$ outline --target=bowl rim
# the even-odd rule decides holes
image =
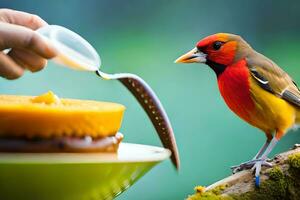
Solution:
[[[170,150],[160,147],[141,144],[127,143],[121,143],[117,153],[20,153],[0,152],[0,164],[8,164],[12,163],[19,164],[64,164],[71,163],[69,164],[82,163],[91,163],[122,163],[153,162],[159,162],[165,160],[170,157],[171,153]]]

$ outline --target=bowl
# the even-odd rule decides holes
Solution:
[[[137,144],[121,143],[117,154],[107,153],[0,153],[0,199],[11,200],[15,200],[19,199],[26,200],[89,200],[111,199],[119,195],[134,183],[153,167],[170,156],[170,151],[163,148]]]

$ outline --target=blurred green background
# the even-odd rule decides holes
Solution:
[[[179,172],[175,171],[169,160],[157,166],[121,196],[118,199],[156,199],[182,199],[193,192],[193,187],[198,184],[207,185],[231,174],[229,166],[245,161],[253,157],[265,140],[263,133],[242,121],[227,108],[218,91],[215,74],[207,66],[198,64],[184,65],[177,65],[172,62],[179,56],[194,47],[195,43],[205,36],[218,32],[230,32],[242,35],[255,49],[271,58],[286,70],[296,81],[300,84],[300,36],[300,1],[263,1],[259,0],[245,1],[236,0],[218,1],[213,0],[205,1],[187,0],[183,1],[151,0],[143,1],[137,0],[127,1],[117,0],[86,1],[72,0],[66,1],[2,0],[0,6],[34,13],[41,16],[50,24],[63,25],[77,32],[93,44],[100,54],[103,62],[102,69],[106,72],[130,72],[140,75],[153,87],[166,109],[174,128],[181,157],[182,166]],[[124,104],[127,108],[122,127],[126,142],[161,145],[153,127],[144,112],[130,93],[118,81],[105,81],[97,78],[95,74],[72,71],[50,63],[46,69],[36,74],[26,73],[24,77],[14,81],[0,79],[0,93],[14,94],[37,95],[52,89],[60,97],[113,101]],[[291,131],[277,146],[273,154],[287,149],[300,140],[299,131]]]

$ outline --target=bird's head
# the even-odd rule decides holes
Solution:
[[[220,70],[225,70],[217,68],[223,68],[234,63],[239,60],[247,56],[251,49],[251,48],[240,36],[232,34],[226,33],[216,33],[218,34],[211,35],[201,40],[197,43],[195,48],[183,55],[178,58],[174,63],[205,63],[212,67],[216,73]]]

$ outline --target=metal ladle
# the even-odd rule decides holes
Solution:
[[[172,151],[171,159],[176,168],[178,169],[180,165],[179,155],[172,127],[168,117],[161,103],[156,95],[149,85],[141,78],[137,75],[128,73],[108,74],[100,71],[101,61],[99,55],[90,43],[89,43],[75,32],[61,26],[54,25],[50,25],[38,29],[37,32],[52,43],[58,51],[58,56],[53,59],[55,62],[76,70],[89,71],[93,71],[100,77],[106,80],[119,80],[135,97],[146,112],[157,132],[164,147]]]

